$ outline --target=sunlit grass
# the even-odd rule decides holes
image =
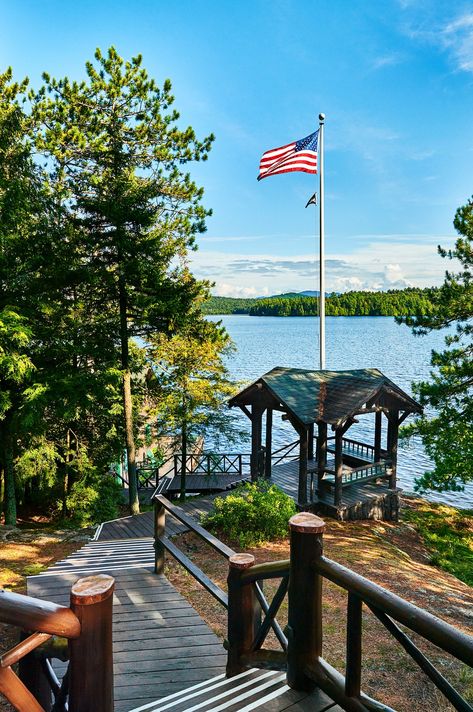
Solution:
[[[445,505],[417,501],[415,508],[408,506],[403,509],[402,516],[404,520],[413,524],[422,537],[431,554],[431,563],[451,573],[464,582],[473,586],[473,510],[461,510]]]

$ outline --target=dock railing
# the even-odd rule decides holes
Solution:
[[[447,623],[324,556],[323,551],[324,521],[309,513],[299,513],[290,519],[291,552],[290,560],[255,565],[253,555],[239,554],[229,558],[228,617],[228,654],[227,675],[233,676],[252,666],[287,670],[287,684],[297,690],[310,691],[318,687],[348,712],[393,712],[392,708],[369,697],[361,691],[362,649],[362,606],[369,609],[382,624],[390,637],[396,640],[457,711],[471,712],[472,707],[420,650],[399,624],[410,630],[467,665],[473,666],[473,637],[466,635]],[[346,661],[344,674],[332,667],[322,656],[323,608],[322,579],[329,580],[347,591],[346,644]],[[287,589],[288,595],[287,651],[278,651],[262,649],[262,645]],[[268,578],[281,578],[281,583],[265,618],[261,621],[253,585]]]
[[[114,708],[113,684],[112,611],[114,578],[104,575],[96,575],[78,580],[71,588],[69,608],[46,601],[2,590],[0,592],[0,622],[18,627],[22,633],[22,640],[15,646],[3,654],[0,659],[0,691],[18,712],[111,712]],[[61,683],[57,677],[51,663],[52,658],[70,662]],[[19,662],[19,678],[11,667]]]

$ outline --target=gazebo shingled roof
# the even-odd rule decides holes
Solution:
[[[423,408],[417,402],[377,369],[364,369],[339,371],[321,370],[311,370],[282,367],[275,367],[240,392],[229,401],[229,406],[237,406],[251,404],[258,391],[264,386],[267,390],[280,405],[280,409],[286,411],[305,427],[319,421],[334,425],[339,424],[354,415],[371,402],[382,405],[384,401],[397,404],[398,410],[421,413]]]

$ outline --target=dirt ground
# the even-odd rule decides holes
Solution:
[[[325,555],[370,579],[468,633],[473,634],[473,589],[447,573],[430,564],[431,555],[412,526],[406,523],[364,522],[341,523],[328,519],[324,539]],[[440,712],[453,709],[399,645],[365,607],[363,625],[363,691],[400,712]],[[325,580],[323,592],[324,626],[324,658],[344,673],[346,637],[346,593]],[[174,585],[183,593],[216,633],[223,639],[226,634],[226,614],[222,607],[188,574],[173,560],[167,560],[166,574]],[[473,671],[413,634],[412,639],[460,692],[473,702]],[[222,588],[226,589],[227,561],[215,554],[194,535],[186,534],[180,537],[179,546]],[[288,540],[249,550],[259,562],[289,558]],[[267,581],[264,585],[265,595],[270,601],[279,582]],[[278,613],[278,620],[283,627],[287,621],[287,600]],[[274,636],[269,636],[264,647],[279,648]]]

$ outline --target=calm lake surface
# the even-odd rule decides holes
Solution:
[[[412,395],[411,382],[428,378],[431,349],[443,350],[445,332],[433,333],[423,337],[414,337],[409,328],[397,325],[392,317],[327,317],[326,322],[326,367],[333,370],[371,368],[377,368],[408,393]],[[208,317],[215,321],[221,321],[234,341],[237,352],[227,361],[232,377],[242,382],[250,382],[276,366],[307,368],[318,368],[318,320],[314,317],[253,317],[246,315],[225,315]],[[400,444],[398,459],[398,476],[400,486],[406,491],[413,491],[415,479],[431,466],[419,440],[415,439],[409,444]],[[429,493],[427,498],[461,507],[473,508],[473,486],[469,485],[463,493]],[[274,450],[296,439],[295,430],[275,414],[273,444]],[[360,417],[360,423],[352,426],[347,436],[372,442],[374,430],[374,416]],[[242,423],[248,428],[248,420],[242,413]]]

